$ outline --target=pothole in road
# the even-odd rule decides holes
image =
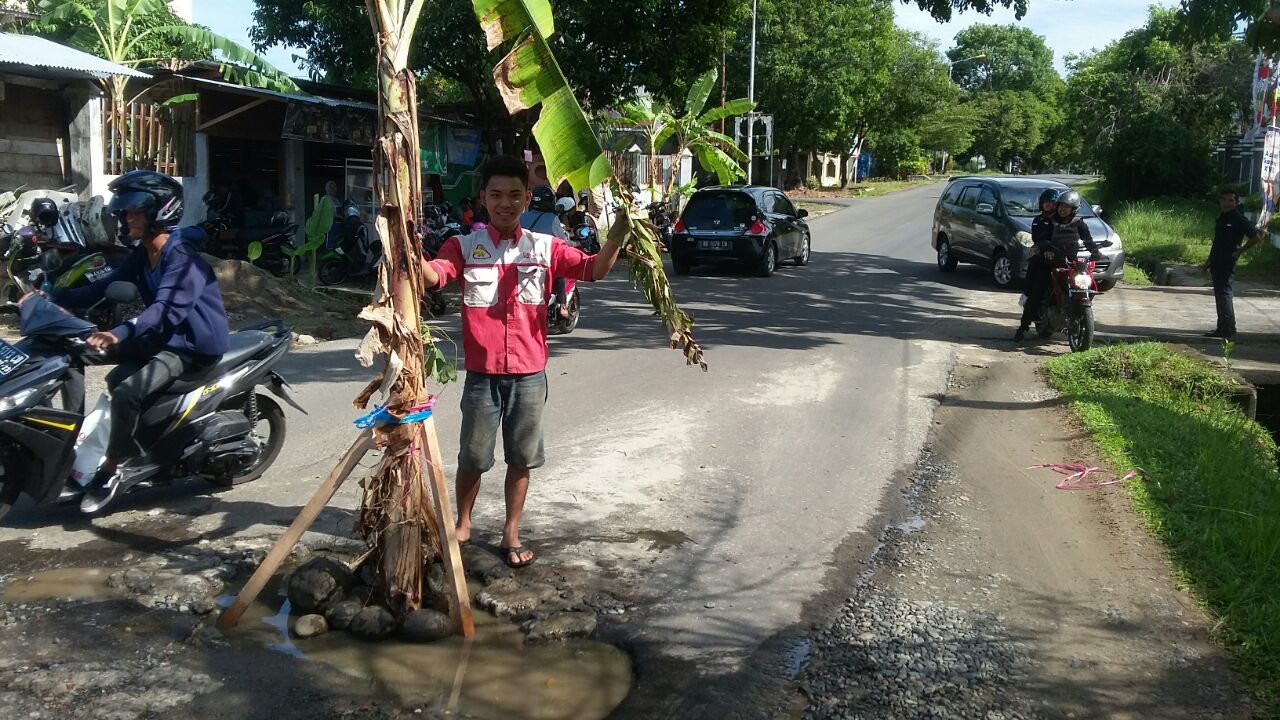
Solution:
[[[277,576],[225,640],[215,629],[205,627],[197,633],[204,644],[230,642],[232,648],[247,650],[264,647],[280,654],[280,662],[319,662],[346,676],[359,679],[384,696],[404,704],[469,718],[604,718],[618,706],[631,690],[633,673],[630,656],[616,646],[592,640],[572,639],[544,644],[528,644],[519,624],[476,611],[476,635],[468,640],[457,636],[426,644],[396,641],[366,642],[336,631],[305,640],[290,633],[290,604],[283,596],[284,576]],[[108,580],[119,568],[61,568],[9,580],[0,597],[7,606],[49,602],[95,602],[128,597],[128,588],[108,586]],[[172,616],[174,625],[190,628],[190,615]],[[156,631],[170,636],[169,627],[155,627]],[[228,604],[234,595],[226,595],[219,604]]]

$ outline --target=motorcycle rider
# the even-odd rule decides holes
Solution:
[[[106,377],[111,396],[111,426],[106,456],[82,499],[81,509],[87,513],[98,512],[114,499],[129,461],[144,452],[134,437],[147,398],[169,386],[184,373],[212,368],[229,348],[229,326],[218,282],[210,266],[201,258],[199,249],[208,238],[204,229],[197,226],[177,228],[183,213],[183,187],[171,177],[159,172],[138,170],[124,174],[107,186],[113,195],[107,210],[118,219],[124,244],[135,244],[132,253],[112,273],[86,287],[54,291],[53,302],[83,308],[101,300],[111,282],[126,281],[136,284],[147,308],[135,319],[123,323],[109,331],[92,333],[87,339],[87,346],[107,354],[106,361],[119,363]]]
[[[1091,258],[1095,263],[1103,258],[1084,219],[1077,214],[1083,201],[1079,193],[1073,190],[1069,190],[1060,194],[1056,201],[1056,209],[1049,226],[1046,245],[1042,253],[1049,280],[1045,283],[1041,291],[1041,299],[1047,290],[1052,277],[1052,268],[1056,264],[1073,260],[1077,256],[1081,243],[1090,252]],[[1016,342],[1024,339],[1028,324],[1020,327],[1015,337]],[[1032,320],[1039,309],[1038,306],[1030,312]],[[1023,322],[1029,315],[1024,307]],[[1027,308],[1032,308],[1030,296],[1027,303]]]
[[[1051,281],[1051,266],[1052,252],[1050,248],[1053,232],[1053,217],[1056,211],[1058,198],[1062,191],[1055,188],[1047,188],[1040,194],[1038,203],[1041,214],[1032,219],[1031,234],[1035,251],[1029,260],[1025,281],[1025,293],[1026,299],[1019,327],[1015,335],[1015,342],[1022,341],[1031,325],[1036,319]]]
[[[529,209],[520,216],[520,226],[530,231],[550,235],[568,241],[568,236],[558,214],[557,201],[554,191],[548,186],[540,186],[532,189]],[[564,278],[555,278],[553,282],[553,294],[560,317],[568,317],[566,282]]]

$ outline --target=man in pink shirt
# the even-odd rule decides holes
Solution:
[[[457,478],[458,538],[463,543],[471,538],[472,513],[483,474],[493,467],[497,432],[502,430],[506,466],[506,519],[501,547],[508,566],[524,567],[534,562],[535,554],[521,543],[519,527],[531,470],[545,464],[541,419],[547,396],[547,302],[555,277],[594,282],[607,276],[618,258],[627,229],[626,222],[614,222],[601,252],[592,256],[568,245],[563,239],[522,229],[518,220],[530,203],[528,168],[517,158],[500,156],[490,159],[483,168],[481,197],[489,217],[489,227],[447,240],[435,259],[422,265],[427,284],[440,287],[457,278],[462,292],[462,329],[466,376],[461,404],[462,422]]]

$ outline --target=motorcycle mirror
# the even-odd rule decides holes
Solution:
[[[139,296],[139,292],[137,286],[130,282],[124,281],[117,281],[110,283],[105,294],[107,299],[117,303],[127,303],[136,300]]]

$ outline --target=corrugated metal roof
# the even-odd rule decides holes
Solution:
[[[357,101],[280,92],[268,89],[248,87],[227,82],[186,75],[177,76],[200,84],[212,86],[229,91],[249,95],[262,95],[274,97],[288,101],[337,107],[347,107],[374,111],[378,108],[373,104]]]
[[[6,69],[35,68],[43,70],[43,74],[58,77],[89,78],[103,78],[115,75],[121,75],[145,78],[150,76],[145,73],[120,65],[81,51],[39,37],[9,33],[0,33],[0,65]]]

